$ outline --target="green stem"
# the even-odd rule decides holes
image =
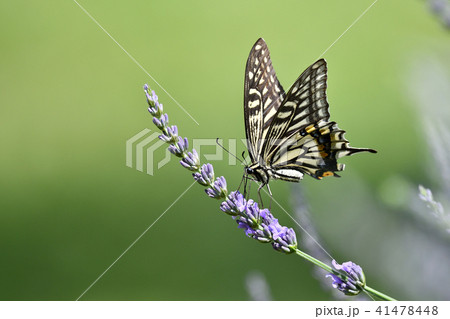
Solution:
[[[340,275],[338,272],[326,264],[315,258],[309,255],[298,249],[296,249],[295,253],[300,256],[311,262],[317,266],[327,271],[335,274]]]
[[[328,272],[335,274],[341,277],[344,277],[343,279],[346,279],[341,273],[337,272],[337,271],[326,264],[317,259],[298,249],[296,249],[295,252],[298,255],[311,262],[317,266],[327,271]],[[371,295],[375,296],[380,299],[382,300],[389,301],[395,301],[397,300],[393,298],[374,289],[368,286],[364,286],[364,291]]]
[[[382,300],[389,301],[395,301],[397,300],[393,298],[374,289],[366,285],[364,288],[364,290],[368,293],[377,297]]]

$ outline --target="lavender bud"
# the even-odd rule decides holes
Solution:
[[[180,161],[180,164],[184,167],[192,171],[197,171],[200,167],[200,161],[198,155],[198,154],[194,148],[192,151],[193,152],[188,152],[186,156]]]
[[[214,172],[213,167],[211,164],[207,163],[207,164],[202,165],[200,173],[193,173],[193,176],[195,180],[199,183],[204,186],[208,186],[212,184],[214,179]]]
[[[232,217],[238,222],[238,227],[244,229],[247,236],[255,239],[263,243],[267,243],[272,241],[271,234],[265,230],[261,228],[261,212],[267,210],[260,210],[257,203],[250,199],[246,204],[245,202],[245,207],[236,207],[239,211],[240,214]],[[227,204],[230,206],[228,202],[223,202]],[[238,192],[240,199],[241,194]],[[239,203],[240,205],[244,203]]]
[[[275,250],[283,252],[287,254],[295,252],[297,245],[297,241],[295,231],[291,228],[286,227],[284,226],[280,226],[277,221],[276,229],[277,228],[276,232],[272,231],[273,240],[272,245]],[[269,228],[270,230],[270,225]]]
[[[230,215],[234,216],[238,215],[244,211],[246,207],[246,201],[243,196],[239,191],[235,191],[230,193],[225,201],[221,203],[220,209],[224,212]]]
[[[155,117],[153,118],[153,122],[160,130],[164,130],[164,129],[168,124],[169,119],[167,114],[163,114],[160,118]]]
[[[176,156],[180,157],[184,157],[184,155],[187,150],[189,146],[189,144],[187,138],[178,137],[178,141],[174,144],[169,145],[169,151]]]
[[[175,126],[168,126],[164,127],[163,132],[159,137],[162,140],[167,143],[171,142],[173,143],[177,141],[178,133],[178,131],[177,126],[173,125]]]
[[[332,277],[333,281],[332,286],[347,295],[356,295],[360,293],[364,289],[365,283],[365,276],[361,267],[351,261],[345,262],[341,265],[334,260],[331,262],[336,270],[344,272],[347,277],[346,281],[336,274],[330,273],[325,277]]]
[[[161,116],[161,115],[163,111],[163,105],[158,102],[158,97],[152,89],[151,94],[149,92],[149,88],[147,84],[144,84],[144,89],[149,107],[148,110],[153,116],[157,117]]]
[[[244,229],[245,230],[245,234],[249,237],[253,238],[255,232],[245,221],[237,220],[236,220],[238,224],[238,228]]]
[[[218,178],[217,178],[212,187],[205,190],[205,191],[209,197],[217,199],[224,198],[226,197],[227,191],[227,187],[225,178],[222,176]]]
[[[255,228],[259,225],[260,221],[260,210],[257,203],[250,199],[250,200],[247,201],[247,205],[244,213],[246,216],[251,227]]]

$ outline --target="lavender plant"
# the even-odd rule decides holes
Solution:
[[[258,271],[252,271],[247,274],[245,279],[246,289],[249,295],[251,300],[258,301],[269,301],[274,299],[271,296],[270,287],[264,275]]]
[[[426,188],[421,185],[419,185],[419,198],[427,204],[428,208],[430,208],[434,217],[435,217],[439,224],[440,225],[449,233],[450,233],[450,220],[449,216],[445,214],[443,207],[441,203],[436,201],[433,196],[431,190]]]
[[[303,186],[300,184],[294,184],[292,188],[294,196],[292,196],[292,205],[295,210],[295,218],[298,228],[302,230],[301,235],[302,246],[304,251],[311,255],[315,255],[318,259],[323,260],[331,261],[332,257],[328,253],[321,242],[320,237],[311,218],[310,209],[303,190]],[[313,274],[323,288],[332,292],[334,298],[338,300],[348,300],[349,296],[342,294],[336,285],[330,286],[327,272],[320,268],[316,267],[313,270]],[[363,301],[369,300],[367,296],[360,293],[357,297],[351,296],[354,300]]]
[[[450,30],[450,2],[447,0],[428,0],[428,5],[433,14],[435,14],[446,28]]]
[[[145,84],[144,89],[149,107],[148,111],[153,117],[153,122],[162,133],[158,138],[169,144],[168,148],[171,153],[181,159],[180,164],[191,172],[195,181],[206,188],[205,191],[208,196],[222,201],[220,208],[223,212],[232,217],[237,223],[239,228],[243,229],[246,235],[262,243],[270,243],[275,250],[287,254],[295,253],[300,256],[327,271],[333,280],[333,287],[347,295],[357,295],[363,291],[382,300],[394,300],[394,299],[366,285],[365,277],[361,267],[349,261],[340,265],[333,260],[334,269],[328,265],[302,251],[298,247],[296,234],[293,229],[281,225],[268,209],[261,209],[254,200],[245,198],[239,191],[228,192],[226,180],[223,176],[215,178],[213,166],[209,163],[201,165],[197,150],[189,151],[188,138],[179,136],[177,125],[169,126],[169,118],[167,113],[163,113],[163,106],[158,100],[158,96]]]

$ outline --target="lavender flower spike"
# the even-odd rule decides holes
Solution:
[[[207,163],[207,164],[202,165],[200,173],[193,173],[193,176],[196,181],[200,184],[204,186],[208,186],[213,184],[214,178],[214,172],[213,167],[211,164]]]
[[[192,152],[188,152],[186,156],[180,162],[181,165],[186,168],[192,171],[198,171],[200,167],[200,162],[198,154],[196,150],[194,149],[193,148]]]
[[[341,265],[334,260],[331,262],[336,270],[344,272],[348,279],[344,280],[336,274],[330,273],[326,277],[332,277],[333,281],[332,286],[347,295],[356,295],[360,293],[364,289],[365,285],[365,276],[361,267],[351,261],[345,262]]]
[[[225,178],[222,176],[218,178],[217,178],[212,187],[206,189],[205,191],[208,196],[216,199],[225,198],[227,194],[227,186]]]

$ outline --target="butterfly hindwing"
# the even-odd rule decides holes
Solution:
[[[277,78],[276,74],[273,68],[268,47],[263,39],[259,39],[254,45],[249,56],[246,67],[244,97],[244,108],[246,135],[249,153],[252,161],[256,161],[260,155],[262,145],[261,141],[264,140],[271,121],[275,115],[284,98],[285,93]]]
[[[294,171],[307,174],[317,179],[321,179],[326,176],[340,176],[335,173],[344,169],[344,164],[337,163],[337,159],[341,157],[351,155],[358,152],[375,152],[374,150],[365,148],[353,148],[349,146],[349,142],[345,139],[344,135],[345,131],[338,129],[336,122],[327,122],[321,119],[318,123],[309,126],[291,135],[277,150],[273,157],[269,159],[276,178],[287,179],[284,175],[293,176],[299,175],[293,172]]]
[[[265,151],[264,156],[269,157],[277,148],[280,145],[295,132],[299,131],[312,123],[316,123],[320,120],[328,120],[330,116],[328,110],[329,106],[327,100],[326,93],[327,67],[325,59],[320,59],[305,70],[294,83],[288,92],[270,126],[269,131],[266,137],[264,148]]]

